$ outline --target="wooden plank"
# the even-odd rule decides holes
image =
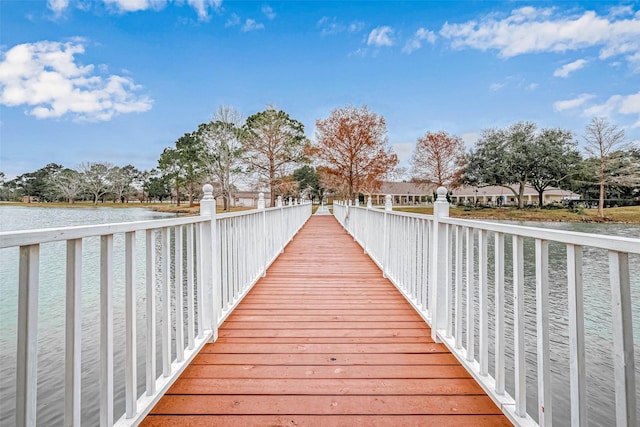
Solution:
[[[200,353],[193,359],[192,364],[212,364],[216,363],[229,364],[261,364],[284,365],[334,365],[347,364],[370,365],[416,365],[453,364],[457,363],[457,359],[450,353],[398,354],[341,354],[329,353],[307,354],[212,354]]]
[[[449,352],[444,344],[428,343],[398,343],[376,344],[308,344],[304,343],[298,344],[274,344],[256,343],[252,344],[240,343],[217,343],[214,345],[207,345],[202,349],[200,354],[212,353],[253,354],[297,354],[304,353],[308,354],[325,353],[354,354],[402,353],[405,354],[442,353]]]
[[[205,346],[141,425],[290,425],[333,426],[356,425],[511,425],[497,407],[443,344],[436,344],[430,339],[431,330],[348,234],[339,226],[333,217],[313,217],[221,326],[218,341]]]
[[[229,416],[225,415],[193,416],[165,416],[149,415],[140,426],[149,427],[173,427],[177,425],[187,425],[192,427],[207,426],[229,427],[300,426],[329,427],[360,426],[376,427],[385,426],[416,426],[467,427],[472,425],[478,427],[500,427],[513,425],[504,416],[500,415],[356,415],[330,416],[298,415],[243,415]]]
[[[395,414],[399,415],[422,414],[500,414],[499,410],[488,396],[451,396],[433,395],[427,399],[424,395],[412,396],[348,396],[333,396],[281,395],[271,396],[257,395],[171,395],[167,394],[150,413],[181,414],[298,414],[311,415],[344,415],[368,413],[373,414]]]
[[[180,378],[298,378],[378,378],[382,377],[387,378],[471,378],[470,374],[461,365],[424,365],[418,370],[415,366],[397,365],[378,366],[349,365],[305,366],[239,365],[229,365],[218,364],[214,365],[189,365]],[[382,376],[380,370],[384,370]]]
[[[363,329],[357,330],[335,329],[307,329],[303,330],[297,329],[267,330],[245,329],[225,329],[220,331],[220,335],[221,339],[227,337],[245,337],[249,338],[272,337],[318,338],[322,337],[345,338],[353,337],[364,338],[377,338],[384,337],[389,338],[412,337],[423,337],[430,340],[429,332],[429,328],[415,329],[387,329],[383,330],[377,329]]]
[[[317,379],[313,378],[295,379],[285,379],[273,378],[261,379],[251,378],[247,379],[189,378],[180,378],[173,385],[167,393],[178,395],[269,395],[386,395],[475,395],[482,394],[482,388],[471,378],[458,379],[454,378],[403,379]]]

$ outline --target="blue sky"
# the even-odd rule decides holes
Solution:
[[[208,119],[221,104],[235,107],[246,117],[274,104],[305,124],[306,134],[313,139],[315,120],[327,117],[333,108],[365,105],[386,119],[390,144],[406,166],[416,139],[427,131],[443,130],[462,137],[470,148],[484,128],[505,127],[521,120],[535,121],[539,126],[569,128],[581,142],[585,126],[593,116],[604,116],[625,130],[628,141],[640,141],[640,2],[564,2],[340,1],[106,0],[59,0],[39,1],[0,0],[0,170],[10,177],[35,170],[53,161],[75,169],[83,161],[106,161],[119,166],[131,164],[143,170],[155,167],[161,151]]]

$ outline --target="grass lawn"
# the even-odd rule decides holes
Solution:
[[[472,208],[450,207],[450,217],[480,219],[503,220],[542,221],[600,221],[597,217],[597,209],[585,209],[582,214],[571,212],[566,209],[524,209],[520,210],[513,208]],[[640,206],[608,208],[604,210],[606,221],[640,224]],[[433,207],[398,207],[393,210],[425,214],[433,214]]]
[[[474,208],[450,207],[450,213],[451,217],[481,219],[504,220],[539,221],[599,221],[596,209],[586,209],[580,214],[571,212],[566,209],[524,209],[520,210],[513,208]],[[48,207],[73,208],[146,208],[158,211],[191,215],[199,215],[199,205],[189,207],[187,203],[183,203],[179,206],[165,203],[114,203],[110,202],[94,204],[90,202],[79,202],[72,204],[59,202],[43,203],[0,202],[0,206]],[[606,221],[640,224],[640,205],[630,207],[606,208],[605,213]],[[393,207],[397,211],[410,212],[424,214],[433,214],[433,207],[417,206],[415,207]],[[231,212],[255,209],[250,207],[231,208]],[[318,209],[320,205],[313,205],[313,214]],[[221,207],[217,207],[217,213],[224,213]]]

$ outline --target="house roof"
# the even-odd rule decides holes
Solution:
[[[380,190],[376,191],[375,194],[404,195],[431,195],[433,192],[433,185],[428,184],[409,182],[383,182]]]

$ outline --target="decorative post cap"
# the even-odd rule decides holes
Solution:
[[[204,195],[202,200],[214,200],[213,193],[213,186],[210,184],[205,184],[203,187],[203,191]]]
[[[447,189],[445,187],[441,186],[436,189],[437,197],[436,202],[446,202]]]
[[[355,200],[355,206],[358,207],[360,205],[359,198]]]
[[[349,199],[348,202],[348,206],[352,206],[352,200]]]
[[[277,207],[282,207],[283,204],[282,197],[280,194],[277,198]]]
[[[391,195],[386,195],[385,198],[385,210],[387,211],[391,211],[393,210],[392,205],[392,199]]]
[[[369,195],[367,199],[367,208],[371,208],[372,206],[372,197]]]
[[[265,201],[264,194],[262,191],[260,194],[259,192],[258,205],[258,209],[265,209]]]

